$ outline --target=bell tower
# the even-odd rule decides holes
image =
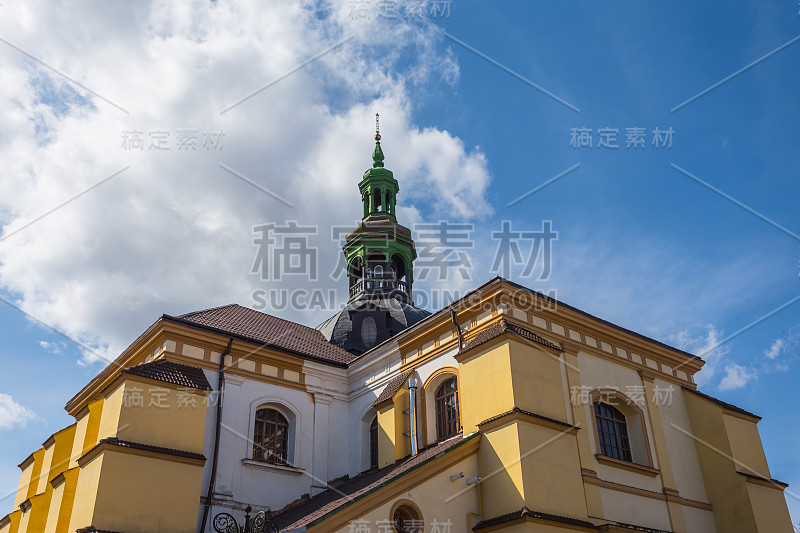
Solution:
[[[349,287],[349,298],[345,308],[317,327],[329,341],[352,353],[360,355],[427,316],[428,312],[414,306],[412,299],[413,263],[416,258],[415,245],[409,229],[397,223],[395,209],[399,185],[392,172],[384,167],[384,156],[380,142],[379,117],[376,113],[375,148],[372,155],[373,164],[364,174],[358,185],[362,201],[362,222],[346,236],[343,251],[346,257]]]
[[[362,223],[347,236],[343,250],[347,260],[351,300],[366,292],[382,292],[410,302],[412,294],[413,276],[413,262],[416,257],[415,245],[409,229],[397,223],[395,210],[399,185],[392,172],[384,167],[384,156],[380,142],[379,115],[376,114],[375,148],[372,155],[373,166],[365,172],[358,186],[362,200]]]

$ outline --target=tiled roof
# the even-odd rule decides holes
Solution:
[[[534,511],[524,507],[517,511],[505,514],[491,519],[483,520],[473,527],[474,531],[483,529],[522,518],[530,518],[546,520],[554,522],[582,527],[592,529],[599,529],[596,525],[583,520]]]
[[[429,461],[436,459],[439,455],[449,451],[479,435],[476,434],[466,439],[458,435],[431,446],[422,450],[415,456],[410,456],[384,468],[369,470],[317,495],[303,503],[286,509],[273,516],[282,531],[286,531],[304,527],[308,527],[322,519],[337,512],[342,508],[389,483]]]
[[[316,329],[286,320],[235,304],[198,311],[174,317],[164,315],[164,319],[201,327],[227,335],[231,335],[247,341],[268,346],[298,355],[343,366],[354,360],[355,356],[329,343],[321,332]]]
[[[734,405],[718,399],[694,389],[683,387],[684,390],[694,394],[703,398],[725,409],[741,414],[761,420],[761,417]]]
[[[508,323],[504,318],[497,323],[483,330],[473,339],[462,348],[461,352],[465,352],[489,341],[507,332],[513,333],[524,338],[551,348],[561,351],[561,347],[524,328]]]
[[[565,422],[561,421],[523,409],[515,406],[510,410],[491,417],[478,423],[477,425],[481,426],[515,413],[518,413],[545,421],[568,428],[580,429],[579,426],[574,426]]]
[[[380,404],[392,398],[397,391],[404,385],[406,379],[411,375],[412,371],[410,370],[393,378],[385,387],[379,396],[373,403],[373,407],[376,407]]]
[[[200,453],[181,450],[157,446],[129,441],[121,440],[115,437],[101,439],[98,443],[98,446],[105,443],[115,446],[126,448],[148,451],[181,457],[200,460],[204,460],[206,459],[204,455]]]
[[[194,388],[202,390],[212,390],[210,385],[203,371],[196,367],[177,363],[165,360],[158,360],[123,369],[120,373],[134,375],[181,386]]]

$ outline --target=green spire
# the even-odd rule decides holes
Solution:
[[[380,135],[376,133],[375,139],[376,137],[376,146],[374,150],[372,155],[373,161],[373,168],[384,167],[384,155],[381,148],[380,141]]]
[[[381,148],[380,143],[381,138],[379,130],[379,115],[380,114],[376,113],[376,132],[375,136],[376,146],[373,152],[373,168],[378,168],[383,167],[384,155]]]

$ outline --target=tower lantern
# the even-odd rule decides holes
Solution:
[[[372,167],[366,170],[358,185],[362,201],[362,221],[346,238],[343,250],[346,259],[349,285],[349,300],[346,308],[319,327],[331,342],[353,352],[361,353],[427,316],[427,312],[415,307],[412,300],[413,274],[413,263],[416,258],[415,245],[409,229],[396,222],[396,199],[399,192],[399,185],[392,172],[384,167],[384,155],[381,145],[379,114],[376,115],[375,147],[372,154]]]

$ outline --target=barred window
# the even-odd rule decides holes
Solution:
[[[460,430],[460,421],[458,399],[458,391],[456,378],[451,378],[444,382],[437,390],[435,395],[437,440],[440,440],[457,434]]]
[[[632,462],[632,458],[630,442],[628,432],[628,426],[624,414],[614,407],[602,402],[596,402],[594,406],[596,418],[596,423],[601,454],[610,457],[626,461]]]
[[[421,533],[423,530],[423,521],[415,509],[404,505],[395,510],[392,519],[394,526],[395,533]]]
[[[287,420],[279,411],[269,408],[261,408],[256,411],[254,435],[253,460],[278,464],[286,464],[288,459],[288,444],[289,424]]]
[[[369,431],[370,453],[370,468],[376,468],[378,465],[378,420],[376,415],[375,417],[370,425]]]

